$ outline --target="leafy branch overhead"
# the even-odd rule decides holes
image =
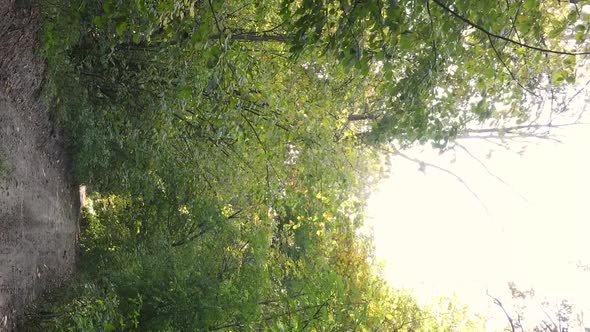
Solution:
[[[589,54],[563,42],[569,30],[575,30],[577,42],[583,42],[588,31],[587,23],[581,25],[578,13],[564,3],[531,1],[431,1],[378,1],[325,3],[321,5],[311,2],[285,5],[285,19],[294,28],[291,51],[300,54],[319,47],[345,65],[353,65],[374,82],[376,94],[372,94],[368,107],[352,110],[363,114],[350,114],[355,118],[370,119],[372,131],[367,136],[379,141],[400,140],[404,143],[430,140],[443,145],[463,130],[466,125],[492,118],[511,117],[524,121],[528,114],[525,105],[532,105],[543,92],[574,81],[575,56]],[[497,103],[509,106],[505,115],[493,109]]]

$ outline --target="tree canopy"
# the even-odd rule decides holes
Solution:
[[[576,56],[589,28],[576,11],[561,3],[530,0],[482,1],[404,0],[329,1],[109,0],[41,2],[45,18],[42,53],[49,64],[46,94],[71,139],[78,181],[93,187],[94,209],[87,212],[83,229],[84,269],[78,285],[52,307],[51,326],[66,329],[204,330],[347,330],[452,331],[474,328],[462,312],[440,323],[409,296],[386,285],[379,275],[372,254],[370,239],[360,234],[365,198],[383,172],[380,150],[394,143],[404,146],[427,141],[443,148],[470,125],[494,119],[527,119],[531,113],[528,109],[544,91],[558,89],[573,81]],[[571,29],[578,44],[563,41]]]

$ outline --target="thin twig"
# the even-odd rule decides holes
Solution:
[[[532,129],[545,129],[565,127],[580,125],[588,124],[589,123],[577,122],[570,122],[572,123],[558,124],[554,124],[550,123],[544,124],[533,124],[513,126],[500,128],[491,128],[473,129],[469,129],[464,132],[465,134],[476,133],[494,133],[499,131],[503,131],[507,133],[514,132],[515,130]]]
[[[522,84],[515,75],[503,59],[499,51],[494,44],[492,37],[489,35],[487,35],[488,39],[493,50],[495,52],[496,56],[500,62],[508,72],[514,82],[525,91],[537,97],[539,97],[535,92],[529,89]]]
[[[480,204],[485,211],[488,216],[492,216],[488,208],[476,192],[459,176],[453,172],[447,169],[431,163],[426,162],[422,160],[416,159],[402,153],[399,150],[394,152],[394,155],[398,155],[405,159],[413,162],[419,164],[422,168],[427,166],[436,169],[452,176],[468,190],[472,195]]]
[[[208,3],[212,13],[215,23],[217,29],[220,34],[223,32],[220,26],[219,22],[217,18],[217,15],[215,11],[212,3],[211,0],[208,0]]]
[[[506,317],[509,322],[511,329],[512,332],[516,332],[515,326],[512,318],[503,305],[501,301],[497,298],[489,294],[489,293],[486,289],[486,292],[487,296],[493,299],[494,303],[495,304],[501,308]]]
[[[469,151],[466,147],[461,144],[457,142],[455,142],[455,146],[459,147],[460,148],[465,152],[473,159],[490,175],[510,189],[522,199],[523,201],[528,202],[528,200],[521,194],[512,188],[512,186],[497,175],[492,172],[491,171],[483,162]]]
[[[426,3],[426,7],[430,22],[432,42],[433,56],[434,67],[436,71],[437,65],[437,48],[435,34],[436,30],[435,30],[431,11],[430,7],[430,3],[428,0]]]

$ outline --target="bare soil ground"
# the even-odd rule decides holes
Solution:
[[[44,64],[35,54],[35,49],[38,44],[38,33],[40,22],[39,8],[29,5],[22,5],[22,1],[0,0],[0,158],[4,159],[7,170],[0,180],[0,331],[14,331],[17,323],[24,317],[25,309],[51,289],[61,286],[73,272],[76,258],[76,240],[79,205],[79,196],[71,175],[70,164],[64,145],[63,135],[52,123],[49,111],[39,96],[44,73]]]

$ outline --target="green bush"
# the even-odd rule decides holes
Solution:
[[[125,330],[129,331],[136,330],[138,326],[139,310],[143,302],[139,295],[122,301],[109,284],[98,285],[94,283],[82,283],[72,288],[70,292],[75,291],[77,295],[59,299],[53,305],[43,307],[34,315],[34,320],[26,326],[24,330],[37,330],[48,329],[52,331],[118,331]]]

